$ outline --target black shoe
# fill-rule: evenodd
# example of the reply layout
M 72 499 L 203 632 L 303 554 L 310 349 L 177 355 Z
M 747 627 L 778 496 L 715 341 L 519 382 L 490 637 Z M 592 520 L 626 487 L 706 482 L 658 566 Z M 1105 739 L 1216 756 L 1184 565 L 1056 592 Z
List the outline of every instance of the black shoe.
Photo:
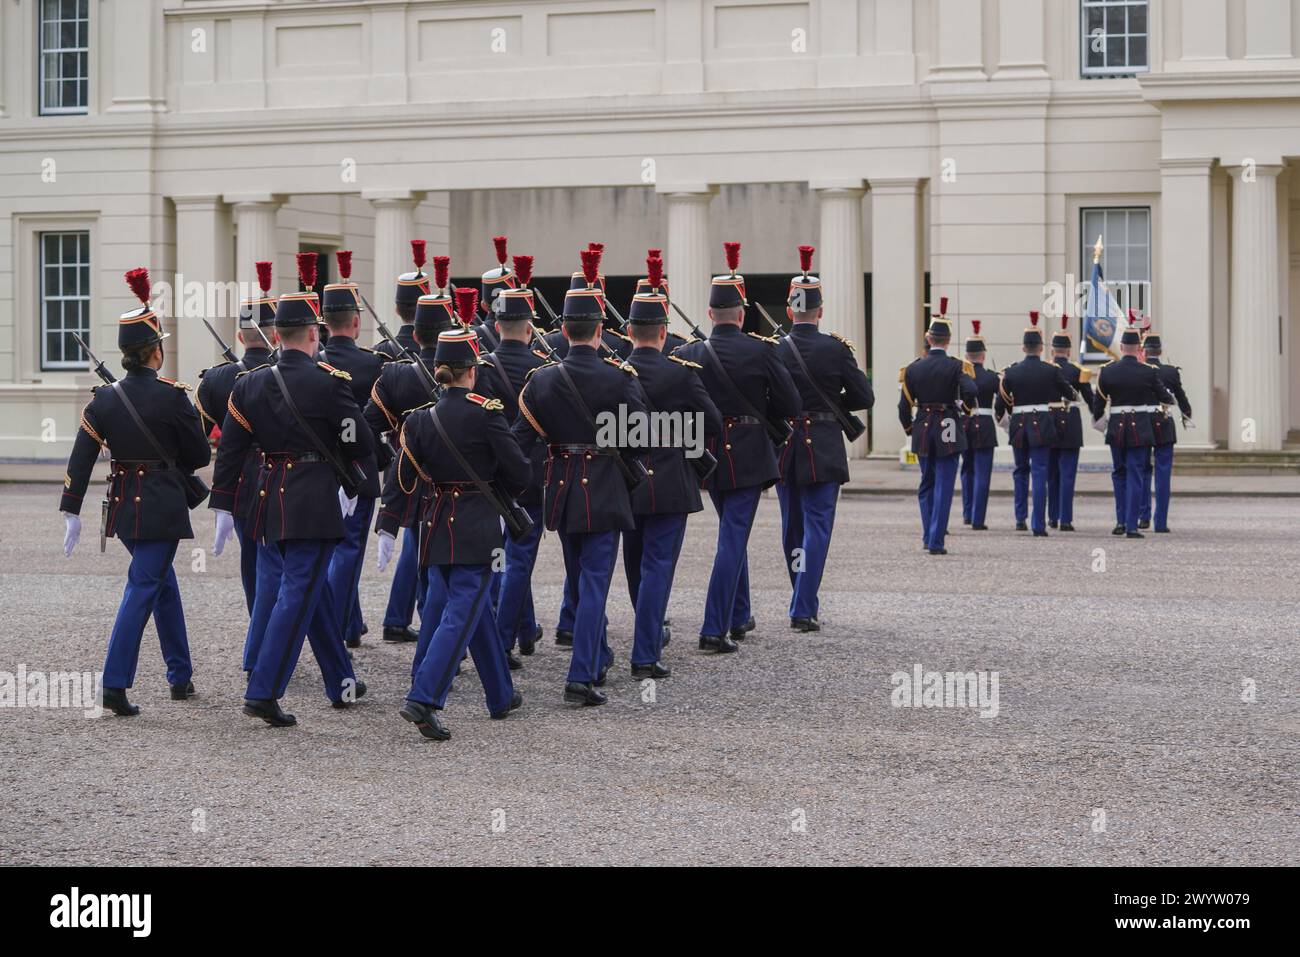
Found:
M 1149 528 L 1151 523 L 1149 519 L 1140 519 L 1138 522 L 1138 529 L 1145 529 Z
M 1126 526 L 1122 524 L 1117 524 L 1112 530 L 1112 535 L 1117 536 L 1126 534 Z
M 944 555 L 948 554 L 946 548 L 939 547 L 941 548 L 932 548 L 928 549 L 929 555 Z
M 982 524 L 971 525 L 971 529 L 978 531 L 988 530 L 987 524 L 980 523 Z
M 816 632 L 820 631 L 820 622 L 814 617 L 795 617 L 790 620 L 790 629 L 800 632 Z
M 367 688 L 363 681 L 357 679 L 353 685 L 351 698 L 345 697 L 331 703 L 332 707 L 336 709 L 346 709 L 361 698 L 365 696 Z
M 520 692 L 516 691 L 512 694 L 511 702 L 505 712 L 490 713 L 491 720 L 502 720 L 508 717 L 509 713 L 521 707 L 524 698 Z
M 358 636 L 363 636 L 368 633 L 368 625 L 362 623 L 360 631 Z
M 541 639 L 543 635 L 543 630 L 541 626 L 537 626 L 531 640 L 525 641 L 520 638 L 519 645 L 520 654 L 524 656 L 530 656 L 534 654 L 536 645 Z
M 671 632 L 671 627 L 666 623 L 662 626 L 661 633 L 661 648 L 666 647 L 670 644 L 672 635 Z
M 564 630 L 557 628 L 555 631 L 555 641 L 556 645 L 566 647 L 572 647 L 573 643 L 573 632 L 570 630 Z
M 172 700 L 185 700 L 197 694 L 192 680 L 183 685 L 177 684 L 170 686 L 170 696 Z
M 604 687 L 606 684 L 609 665 L 605 665 L 600 670 L 597 678 L 594 683 L 595 687 Z
M 1168 534 L 1171 530 L 1167 526 L 1163 528 L 1158 528 L 1154 529 L 1154 532 L 1160 534 Z
M 1018 531 L 1023 531 L 1028 530 L 1028 524 L 1024 521 L 1017 521 L 1014 528 Z
M 523 668 L 523 663 L 519 657 L 512 650 L 507 652 L 507 657 L 508 667 L 510 671 L 516 671 Z
M 104 687 L 101 691 L 100 703 L 102 708 L 112 711 L 115 715 L 124 717 L 135 716 L 140 713 L 140 708 L 130 703 L 127 697 L 125 689 L 115 689 Z
M 407 721 L 415 724 L 420 734 L 426 738 L 442 741 L 448 740 L 451 736 L 451 732 L 442 725 L 437 716 L 435 709 L 428 705 L 408 699 L 398 713 Z
M 1058 528 L 1058 520 L 1049 520 L 1048 524 L 1052 529 Z
M 1059 530 L 1063 532 L 1071 532 L 1076 531 L 1072 523 L 1064 522 L 1059 525 Z
M 1143 539 L 1145 536 L 1140 532 L 1134 531 L 1132 532 L 1126 532 L 1126 538 L 1131 539 Z
M 971 518 L 963 517 L 963 524 L 969 526 L 972 524 Z
M 730 629 L 730 637 L 735 640 L 744 640 L 747 634 L 756 629 L 756 622 L 752 616 L 741 626 Z
M 359 634 L 358 635 L 348 639 L 344 642 L 346 647 L 352 649 L 359 648 L 361 645 L 361 638 Z
M 262 700 L 245 698 L 242 710 L 245 715 L 260 718 L 268 724 L 274 727 L 284 727 L 296 725 L 296 719 L 293 715 L 283 711 L 277 700 Z
M 1045 528 L 1042 530 L 1033 530 L 1033 537 L 1048 537 L 1048 533 Z
M 413 642 L 418 641 L 419 636 L 417 632 L 409 626 L 384 626 L 383 640 L 391 642 Z
M 608 700 L 605 694 L 594 689 L 590 683 L 574 682 L 567 682 L 564 689 L 564 700 L 569 702 L 576 703 L 586 706 L 597 706 L 605 704 Z
M 650 678 L 657 679 L 666 678 L 671 675 L 671 669 L 663 665 L 659 662 L 655 662 L 650 664 L 642 665 L 633 664 L 631 667 L 631 674 L 633 678 L 641 679 Z
M 737 651 L 739 646 L 733 639 L 727 636 L 699 635 L 699 649 L 707 651 L 712 651 L 718 653 L 733 653 Z

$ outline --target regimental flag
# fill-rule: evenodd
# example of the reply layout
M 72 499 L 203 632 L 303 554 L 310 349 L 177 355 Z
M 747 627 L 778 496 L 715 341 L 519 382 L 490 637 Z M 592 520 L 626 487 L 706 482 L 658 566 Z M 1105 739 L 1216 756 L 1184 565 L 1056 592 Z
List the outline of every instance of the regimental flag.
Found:
M 1091 279 L 1088 289 L 1083 321 L 1083 350 L 1086 358 L 1090 354 L 1094 357 L 1106 355 L 1115 356 L 1111 347 L 1118 330 L 1123 328 L 1126 322 L 1124 312 L 1105 284 L 1101 264 L 1102 240 L 1099 235 L 1094 251 L 1094 261 Z

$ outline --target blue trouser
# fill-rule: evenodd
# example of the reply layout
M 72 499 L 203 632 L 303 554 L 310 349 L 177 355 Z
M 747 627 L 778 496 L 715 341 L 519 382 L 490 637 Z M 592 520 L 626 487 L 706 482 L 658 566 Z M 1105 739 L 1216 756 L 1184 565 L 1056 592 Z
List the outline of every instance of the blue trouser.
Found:
M 1144 476 L 1143 504 L 1140 519 L 1151 519 L 1150 497 L 1153 481 L 1155 500 L 1153 527 L 1157 529 L 1166 529 L 1168 525 L 1168 515 L 1171 493 L 1171 481 L 1174 452 L 1174 444 L 1154 446 L 1153 451 L 1154 462 L 1153 467 L 1149 459 Z
M 434 633 L 440 622 L 447 600 L 446 582 L 436 566 L 418 568 L 418 580 L 420 584 L 421 602 L 421 623 L 412 662 L 411 672 L 413 679 L 426 655 Z
M 1062 524 L 1073 524 L 1073 501 L 1080 451 L 1076 448 L 1051 448 L 1049 457 L 1047 486 L 1048 492 L 1048 502 L 1047 511 L 1049 521 L 1056 521 Z
M 556 626 L 557 631 L 573 632 L 574 622 L 578 598 L 577 573 L 570 567 L 570 553 L 563 545 L 562 538 L 562 549 L 565 572 L 565 578 L 562 591 L 562 599 Z
M 489 712 L 495 714 L 507 712 L 514 693 L 505 652 L 490 607 L 491 565 L 444 565 L 430 567 L 429 574 L 431 598 L 435 589 L 447 598 L 440 615 L 426 614 L 422 620 L 421 633 L 430 630 L 428 649 L 414 675 L 408 699 L 441 708 L 445 705 L 458 665 L 468 649 L 482 682 Z
M 955 454 L 947 456 L 918 456 L 921 473 L 918 495 L 922 524 L 924 548 L 932 549 L 943 548 L 946 535 L 950 511 L 959 464 L 959 456 Z
M 815 618 L 819 610 L 818 592 L 823 574 L 832 534 L 840 484 L 833 482 L 819 482 L 802 485 L 778 483 L 777 492 L 781 510 L 785 558 L 792 585 L 792 597 L 788 614 L 792 618 Z
M 985 525 L 991 482 L 995 448 L 968 449 L 962 453 L 961 476 L 961 486 L 963 521 L 974 526 Z
M 573 617 L 573 648 L 567 681 L 585 683 L 594 682 L 613 657 L 606 640 L 605 606 L 618 550 L 619 531 L 583 533 L 560 532 L 561 545 L 567 554 L 567 565 L 576 584 L 578 594 Z
M 257 542 L 252 533 L 253 524 L 235 516 L 233 521 L 240 548 L 240 575 L 248 612 L 251 618 L 255 601 L 257 572 Z
M 1126 526 L 1126 503 L 1127 483 L 1126 448 L 1113 444 L 1109 445 L 1112 461 L 1112 469 L 1111 473 L 1116 515 L 1116 526 Z
M 1151 450 L 1149 446 L 1123 448 L 1126 480 L 1125 487 L 1125 503 L 1123 524 L 1128 532 L 1136 531 L 1141 514 L 1146 462 Z
M 264 543 L 259 546 L 259 596 L 264 594 L 264 584 L 275 597 L 261 635 L 249 634 L 249 641 L 255 657 L 245 697 L 254 700 L 269 700 L 283 697 L 299 657 L 304 639 L 309 640 L 323 676 L 326 695 L 332 701 L 342 700 L 346 682 L 355 681 L 355 675 L 333 612 L 334 605 L 328 579 L 329 562 L 336 545 L 335 540 L 286 540 L 276 543 Z M 278 564 L 282 571 L 276 584 L 260 573 L 264 563 L 272 567 Z M 259 620 L 256 612 L 264 603 L 259 599 L 253 620 Z
M 359 582 L 363 567 L 370 522 L 375 504 L 374 498 L 359 497 L 353 514 L 344 518 L 344 537 L 335 550 L 329 566 L 328 577 L 333 599 L 333 613 L 345 641 L 360 637 L 362 625 L 359 606 Z
M 508 650 L 514 648 L 521 636 L 531 643 L 537 627 L 531 580 L 544 527 L 542 506 L 527 506 L 526 510 L 534 524 L 523 540 L 516 542 L 507 535 L 505 543 L 505 565 L 496 606 L 496 624 L 504 646 Z
M 1024 522 L 1030 516 L 1031 481 L 1032 479 L 1032 519 L 1029 524 L 1033 531 L 1044 531 L 1046 526 L 1047 486 L 1048 466 L 1051 449 L 1047 446 L 1021 447 L 1017 446 L 1013 448 L 1014 466 L 1014 509 L 1016 522 Z
M 676 567 L 684 538 L 687 521 L 686 513 L 636 516 L 636 528 L 623 532 L 623 551 L 635 612 L 634 639 L 631 658 L 632 665 L 647 665 L 658 661 L 661 648 L 664 622 Z
M 720 636 L 728 634 L 731 629 L 744 627 L 750 615 L 750 605 L 747 554 L 747 543 L 762 492 L 761 487 L 753 486 L 726 491 L 711 491 L 710 496 L 719 518 L 716 552 L 708 587 L 701 635 Z
M 418 536 L 414 528 L 406 528 L 402 537 L 401 552 L 395 565 L 388 603 L 383 622 L 384 627 L 402 628 L 411 625 L 417 601 L 421 568 L 418 553 Z
M 131 556 L 123 597 L 110 635 L 102 681 L 104 688 L 125 689 L 133 685 L 143 633 L 149 618 L 153 617 L 167 671 L 168 683 L 174 685 L 187 683 L 193 675 L 180 592 L 172 564 L 179 544 L 178 540 L 145 540 L 121 539 Z

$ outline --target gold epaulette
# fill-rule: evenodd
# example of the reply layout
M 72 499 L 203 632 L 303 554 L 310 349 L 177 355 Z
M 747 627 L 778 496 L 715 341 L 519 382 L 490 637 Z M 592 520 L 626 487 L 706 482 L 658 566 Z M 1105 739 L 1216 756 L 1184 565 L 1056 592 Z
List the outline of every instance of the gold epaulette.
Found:
M 504 406 L 501 400 L 494 398 L 490 398 L 470 391 L 465 397 L 470 401 L 489 411 L 499 411 L 503 410 Z
M 638 374 L 633 366 L 626 362 L 613 357 L 605 357 L 604 361 L 609 364 L 624 371 L 634 376 L 638 376 Z
M 346 381 L 350 381 L 352 377 L 348 372 L 337 368 L 323 361 L 318 361 L 317 366 L 332 375 L 343 379 Z
M 437 403 L 434 401 L 430 401 L 407 411 L 403 416 L 408 416 L 415 412 L 434 407 Z
M 162 382 L 174 386 L 174 387 L 183 391 L 190 391 L 192 387 L 183 382 L 165 377 L 159 375 L 158 379 Z
M 534 349 L 530 351 L 536 356 L 544 360 L 550 361 L 550 356 L 545 352 L 539 349 Z
M 628 342 L 632 342 L 631 338 L 623 333 L 617 330 L 611 329 L 607 329 L 607 331 L 619 338 L 623 340 Z
M 908 365 L 905 365 L 899 368 L 898 381 L 901 383 L 905 381 L 905 376 Z
M 261 369 L 268 368 L 270 367 L 270 363 L 264 363 L 249 370 L 247 369 L 237 373 L 236 378 L 244 376 Z
M 702 365 L 676 356 L 677 355 L 671 355 L 667 357 L 672 361 L 690 368 L 697 369 L 703 369 Z
M 381 361 L 385 363 L 394 360 L 391 356 L 386 353 L 378 351 L 374 349 L 359 346 L 360 351 L 366 352 L 370 354 L 375 355 L 381 358 Z
M 975 372 L 974 365 L 967 359 L 960 359 L 962 366 L 962 370 L 964 374 L 971 378 L 975 378 Z
M 1092 370 L 1076 362 L 1070 363 L 1075 366 L 1079 371 L 1079 376 L 1078 380 L 1080 384 L 1090 383 L 1092 375 Z
M 835 332 L 831 332 L 829 335 L 839 341 L 848 348 L 851 353 L 855 353 L 855 347 L 852 341 Z
M 202 380 L 207 373 L 216 369 L 232 364 L 228 359 L 212 367 L 200 370 L 198 377 Z
M 754 332 L 748 332 L 747 335 L 772 345 L 778 344 L 778 339 L 771 337 L 766 337 Z

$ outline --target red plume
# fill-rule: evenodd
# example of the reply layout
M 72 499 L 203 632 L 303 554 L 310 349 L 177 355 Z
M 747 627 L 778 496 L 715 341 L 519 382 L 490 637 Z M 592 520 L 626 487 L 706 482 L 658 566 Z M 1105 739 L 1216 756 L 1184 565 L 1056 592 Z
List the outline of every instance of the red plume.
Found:
M 296 256 L 299 279 L 306 292 L 314 289 L 317 279 L 317 254 L 312 252 L 299 252 Z
M 268 292 L 272 284 L 273 263 L 270 261 L 257 261 L 255 265 L 258 283 L 260 288 L 264 294 Z
M 981 320 L 975 319 L 973 321 L 972 319 L 973 333 L 974 336 L 978 336 L 980 332 Z
M 658 248 L 650 248 L 647 252 L 648 258 L 653 258 L 662 259 L 662 249 Z
M 1068 313 L 1063 313 L 1061 320 L 1061 326 L 1062 330 L 1068 330 L 1070 317 L 1069 318 Z
M 1134 325 L 1137 321 L 1135 313 L 1133 308 L 1129 308 L 1127 314 L 1128 321 L 1130 325 Z
M 589 242 L 588 249 L 593 250 L 603 255 L 603 251 L 605 247 L 605 244 L 600 242 Z
M 147 268 L 139 267 L 125 273 L 124 277 L 129 287 L 133 293 L 144 305 L 148 306 L 151 289 L 151 282 Z
M 940 302 L 940 306 L 938 315 L 942 317 L 947 315 L 949 297 L 941 297 Z
M 447 287 L 449 276 L 449 271 L 450 257 L 445 255 L 433 256 L 435 286 L 438 290 L 442 290 Z
M 600 250 L 588 249 L 580 252 L 583 274 L 588 286 L 594 286 L 598 278 L 601 255 Z
M 350 278 L 352 265 L 352 251 L 348 250 L 340 250 L 336 252 L 336 257 L 338 268 L 340 278 L 345 281 Z
M 504 267 L 507 257 L 507 243 L 508 241 L 506 236 L 497 236 L 492 239 L 494 246 L 497 259 L 499 264 Z
M 734 274 L 739 266 L 741 244 L 738 242 L 724 242 L 724 248 L 726 260 L 729 270 Z
M 517 255 L 512 257 L 514 268 L 517 275 L 520 286 L 525 287 L 529 286 L 532 276 L 535 257 L 528 255 Z
M 661 287 L 663 279 L 663 262 L 661 258 L 655 257 L 647 258 L 647 281 L 649 286 L 652 291 L 656 291 Z
M 467 326 L 471 324 L 475 317 L 478 305 L 479 292 L 477 288 L 470 286 L 457 288 L 455 295 L 457 312 L 462 323 Z
M 412 258 L 417 272 L 420 272 L 426 261 L 426 240 L 411 240 Z
M 800 245 L 798 248 L 800 259 L 801 269 L 805 276 L 812 267 L 812 263 L 815 247 L 808 245 Z
M 1038 323 L 1039 317 L 1039 311 L 1032 311 L 1028 313 L 1031 325 L 1032 326 L 1036 327 Z

